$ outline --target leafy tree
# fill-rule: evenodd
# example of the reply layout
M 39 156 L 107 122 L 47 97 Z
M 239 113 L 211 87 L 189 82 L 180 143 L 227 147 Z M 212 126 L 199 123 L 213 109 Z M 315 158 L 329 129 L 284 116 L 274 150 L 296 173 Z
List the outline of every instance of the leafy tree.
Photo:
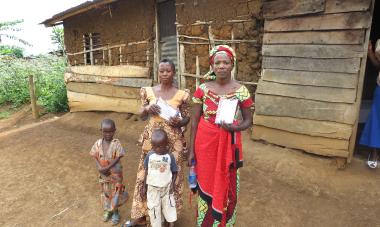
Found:
M 4 37 L 17 41 L 25 45 L 30 46 L 32 45 L 28 43 L 28 42 L 14 35 L 8 33 L 11 32 L 16 32 L 21 30 L 22 29 L 15 27 L 21 23 L 23 23 L 23 20 L 14 20 L 16 21 L 12 21 L 0 22 L 0 43 L 2 42 L 1 38 Z
M 65 49 L 64 42 L 64 32 L 63 27 L 53 27 L 52 33 L 51 36 L 52 43 L 58 46 L 58 51 L 64 53 Z

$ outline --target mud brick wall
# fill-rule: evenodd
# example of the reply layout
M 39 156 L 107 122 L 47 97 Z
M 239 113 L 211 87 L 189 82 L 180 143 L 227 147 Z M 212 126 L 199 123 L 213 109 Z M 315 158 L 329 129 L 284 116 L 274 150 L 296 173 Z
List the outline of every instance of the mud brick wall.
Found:
M 146 66 L 147 62 L 146 51 L 148 48 L 151 55 L 149 58 L 149 65 L 153 66 L 153 49 L 155 33 L 154 28 L 155 4 L 154 0 L 130 0 L 126 1 L 120 1 L 101 7 L 94 9 L 70 18 L 64 21 L 65 43 L 68 53 L 74 53 L 83 51 L 83 35 L 90 33 L 100 33 L 100 41 L 102 46 L 124 44 L 148 40 L 148 43 L 144 43 L 122 47 L 122 60 L 123 64 L 130 64 L 142 66 Z M 120 49 L 115 47 L 111 52 L 111 63 L 108 59 L 108 51 L 105 52 L 105 62 L 103 62 L 103 54 L 101 50 L 94 53 L 95 65 L 119 65 Z M 72 65 L 75 61 L 79 65 L 84 65 L 84 59 L 83 54 L 69 57 L 69 60 Z
M 214 40 L 231 40 L 231 35 L 233 30 L 235 40 L 256 40 L 256 43 L 243 42 L 234 44 L 237 56 L 237 80 L 249 82 L 257 82 L 258 80 L 262 60 L 261 53 L 261 49 L 263 33 L 263 19 L 261 11 L 262 5 L 261 0 L 191 0 L 187 1 L 183 0 L 177 0 L 176 4 L 177 22 L 180 24 L 179 29 L 179 35 L 183 35 L 196 37 L 209 38 L 209 29 L 211 26 L 211 32 Z M 209 48 L 208 44 L 193 45 L 184 43 L 185 53 L 185 72 L 195 74 L 196 70 L 196 55 L 199 59 L 201 75 L 204 75 L 209 69 L 209 62 L 208 58 Z M 192 90 L 195 90 L 195 78 L 186 77 L 186 86 Z M 190 39 L 182 36 L 181 41 L 196 43 L 205 43 L 209 42 L 205 40 Z M 255 86 L 247 85 L 253 94 L 255 90 Z M 233 46 L 230 43 L 216 42 L 216 44 L 226 44 Z M 210 22 L 205 24 L 200 22 Z M 235 22 L 238 20 L 242 22 Z

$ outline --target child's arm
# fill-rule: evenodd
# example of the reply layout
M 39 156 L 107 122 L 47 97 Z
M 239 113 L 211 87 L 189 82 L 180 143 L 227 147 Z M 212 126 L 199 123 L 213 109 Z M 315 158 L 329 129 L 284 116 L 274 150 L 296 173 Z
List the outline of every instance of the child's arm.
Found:
M 151 153 L 148 153 L 144 160 L 144 171 L 145 171 L 144 173 L 143 184 L 140 189 L 140 195 L 142 198 L 146 198 L 147 190 L 147 185 L 146 183 L 148 171 L 149 157 Z
M 172 194 L 174 190 L 174 186 L 176 181 L 178 171 L 178 167 L 176 163 L 176 161 L 173 155 L 174 154 L 169 154 L 171 159 L 170 170 L 171 168 L 172 176 L 172 181 L 170 187 L 170 194 Z
M 145 170 L 143 183 L 142 187 L 140 191 L 141 194 L 140 195 L 142 198 L 146 198 L 147 192 L 147 186 L 146 181 L 148 170 L 149 169 L 143 169 Z
M 109 174 L 109 168 L 103 167 L 100 163 L 98 159 L 99 158 L 94 157 L 94 158 L 96 162 L 97 170 L 98 170 L 100 174 L 107 175 Z
M 116 164 L 120 161 L 121 157 L 124 157 L 122 156 L 118 156 L 118 157 L 111 161 L 111 162 L 108 166 L 104 167 L 102 167 L 108 171 Z
M 171 195 L 174 191 L 174 187 L 176 180 L 177 176 L 177 172 L 172 172 L 172 180 L 170 188 L 170 193 Z

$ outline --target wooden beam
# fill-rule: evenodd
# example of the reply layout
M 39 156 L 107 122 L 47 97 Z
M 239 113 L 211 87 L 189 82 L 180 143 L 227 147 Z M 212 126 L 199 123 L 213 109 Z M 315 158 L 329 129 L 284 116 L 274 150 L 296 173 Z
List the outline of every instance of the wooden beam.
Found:
M 300 17 L 288 18 L 272 20 L 266 20 L 264 27 L 265 32 L 297 31 L 309 31 L 332 30 L 344 30 L 361 29 L 368 28 L 371 22 L 371 15 L 367 12 L 352 12 L 350 13 L 332 14 L 328 14 L 316 15 Z
M 290 84 L 304 85 L 324 87 L 349 88 L 357 88 L 358 75 L 356 74 L 339 73 L 321 72 L 298 71 L 290 70 L 266 69 L 264 69 L 262 73 L 262 81 L 270 81 L 279 83 Z
M 297 44 L 290 44 L 288 45 L 263 45 L 262 52 L 263 56 L 293 57 L 318 58 L 354 58 L 363 57 L 363 52 L 364 50 L 362 45 L 319 45 Z
M 307 58 L 285 57 L 263 57 L 262 67 L 266 69 L 277 69 L 300 70 L 304 71 L 327 72 L 350 73 L 358 73 L 360 66 L 360 58 L 340 59 L 317 59 Z
M 159 82 L 158 79 L 158 67 L 160 59 L 161 54 L 160 43 L 160 34 L 158 20 L 158 4 L 156 0 L 155 2 L 155 40 L 155 50 L 154 54 L 155 64 L 156 62 L 154 69 L 155 67 L 154 74 L 154 82 Z
M 325 0 L 305 0 L 301 1 L 297 0 L 274 0 L 270 1 L 266 0 L 267 1 L 263 1 L 263 13 L 265 19 L 270 19 L 282 17 L 286 17 L 298 15 L 311 14 L 325 11 L 324 10 L 325 4 Z
M 138 88 L 142 87 L 151 86 L 153 81 L 151 80 L 153 79 L 141 78 L 129 78 L 111 77 L 97 76 L 93 75 L 89 75 L 70 73 L 65 73 L 65 81 L 66 83 L 71 82 L 81 82 L 107 84 L 118 86 L 129 87 L 138 87 Z
M 128 113 L 138 114 L 140 109 L 140 101 L 136 99 L 130 99 L 110 97 L 72 92 L 67 90 L 67 94 L 69 102 L 70 112 L 91 111 L 110 111 Z
M 294 32 L 270 33 L 264 33 L 263 43 L 266 44 L 362 44 L 364 40 L 364 30 L 348 30 L 344 31 L 316 31 Z
M 261 115 L 255 114 L 253 119 L 254 124 L 285 131 L 312 136 L 331 138 L 349 140 L 352 133 L 352 125 L 338 123 L 332 122 L 320 121 L 305 119 L 296 118 L 290 117 L 268 116 Z
M 196 56 L 196 73 L 197 77 L 195 78 L 196 82 L 196 88 L 198 88 L 200 84 L 200 69 L 199 62 L 199 58 L 200 57 Z
M 70 71 L 77 74 L 94 75 L 112 77 L 119 77 L 140 78 L 149 78 L 149 69 L 148 67 L 144 67 L 132 65 L 120 65 L 110 66 L 95 65 L 91 66 L 74 66 L 70 67 Z
M 372 0 L 326 0 L 326 7 L 324 13 L 336 13 L 345 12 L 364 11 L 368 11 L 371 5 Z
M 295 98 L 277 96 L 261 94 L 255 94 L 255 110 L 257 114 L 261 115 L 278 116 L 300 118 L 314 120 L 337 122 L 337 123 L 354 124 L 356 117 L 356 110 L 355 106 L 351 104 L 337 103 L 333 103 L 318 101 Z
M 140 88 L 132 87 L 127 87 L 115 86 L 106 84 L 90 83 L 86 83 L 70 82 L 66 84 L 67 90 L 74 92 L 81 93 L 97 95 L 104 96 L 122 98 L 135 99 L 139 99 L 140 97 Z
M 346 140 L 335 139 L 320 137 L 310 136 L 301 134 L 293 133 L 261 126 L 254 126 L 253 131 L 252 138 L 256 140 L 264 140 L 271 143 L 283 146 L 290 148 L 300 149 L 306 151 L 306 152 L 325 156 L 342 157 L 346 158 L 348 155 L 348 141 Z
M 356 99 L 356 89 L 337 88 L 325 87 L 307 86 L 303 85 L 285 84 L 273 82 L 265 81 L 261 81 L 256 91 L 256 94 L 264 94 L 282 96 L 286 97 L 299 98 L 310 100 L 323 101 L 329 102 L 344 103 L 354 103 Z

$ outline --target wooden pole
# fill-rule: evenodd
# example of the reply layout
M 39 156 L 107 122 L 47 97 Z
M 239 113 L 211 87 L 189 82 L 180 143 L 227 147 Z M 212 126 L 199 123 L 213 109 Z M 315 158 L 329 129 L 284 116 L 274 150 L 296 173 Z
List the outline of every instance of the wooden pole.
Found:
M 181 79 L 180 80 L 181 84 L 180 87 L 182 88 L 186 88 L 186 79 L 183 75 L 185 72 L 186 71 L 185 66 L 185 49 L 183 44 L 181 44 L 180 47 L 180 52 L 179 50 L 180 56 L 180 58 L 179 67 Z
M 93 49 L 93 44 L 92 33 L 89 33 L 90 45 L 89 50 L 90 48 L 90 61 L 91 65 L 94 65 Z
M 108 64 L 109 66 L 112 65 L 112 61 L 111 50 L 109 46 L 108 47 Z
M 105 50 L 102 50 L 103 64 L 104 65 L 106 65 L 105 58 Z
M 199 76 L 200 76 L 200 69 L 199 62 L 199 58 L 200 57 L 196 56 L 196 75 Z M 200 84 L 200 81 L 198 77 L 196 77 L 196 88 L 198 88 Z
M 35 88 L 34 83 L 34 79 L 33 75 L 29 75 L 29 88 L 31 103 L 33 117 L 34 119 L 38 119 L 39 115 L 36 103 Z
M 176 24 L 176 42 L 177 51 L 176 55 L 177 59 L 177 76 L 178 88 L 183 89 L 185 88 L 181 87 L 182 83 L 181 81 L 182 79 L 181 71 L 180 66 L 181 68 L 180 59 L 180 47 L 179 31 L 177 21 Z M 176 16 L 177 18 L 177 13 Z
M 232 79 L 236 79 L 237 73 L 237 61 L 232 71 Z M 231 35 L 231 40 L 234 41 L 235 37 L 233 29 L 232 28 Z M 236 44 L 234 43 L 232 43 L 232 48 L 235 52 L 236 54 Z
M 84 34 L 83 36 L 83 48 L 84 52 L 83 56 L 84 60 L 84 65 L 87 65 L 86 50 L 86 38 Z
M 159 42 L 160 36 L 158 14 L 158 4 L 156 0 L 155 2 L 155 40 L 154 59 L 154 64 L 153 68 L 154 72 L 154 82 L 158 82 L 158 66 L 160 59 L 160 46 Z
M 122 65 L 123 63 L 123 55 L 121 51 L 121 45 L 119 48 L 119 64 Z

